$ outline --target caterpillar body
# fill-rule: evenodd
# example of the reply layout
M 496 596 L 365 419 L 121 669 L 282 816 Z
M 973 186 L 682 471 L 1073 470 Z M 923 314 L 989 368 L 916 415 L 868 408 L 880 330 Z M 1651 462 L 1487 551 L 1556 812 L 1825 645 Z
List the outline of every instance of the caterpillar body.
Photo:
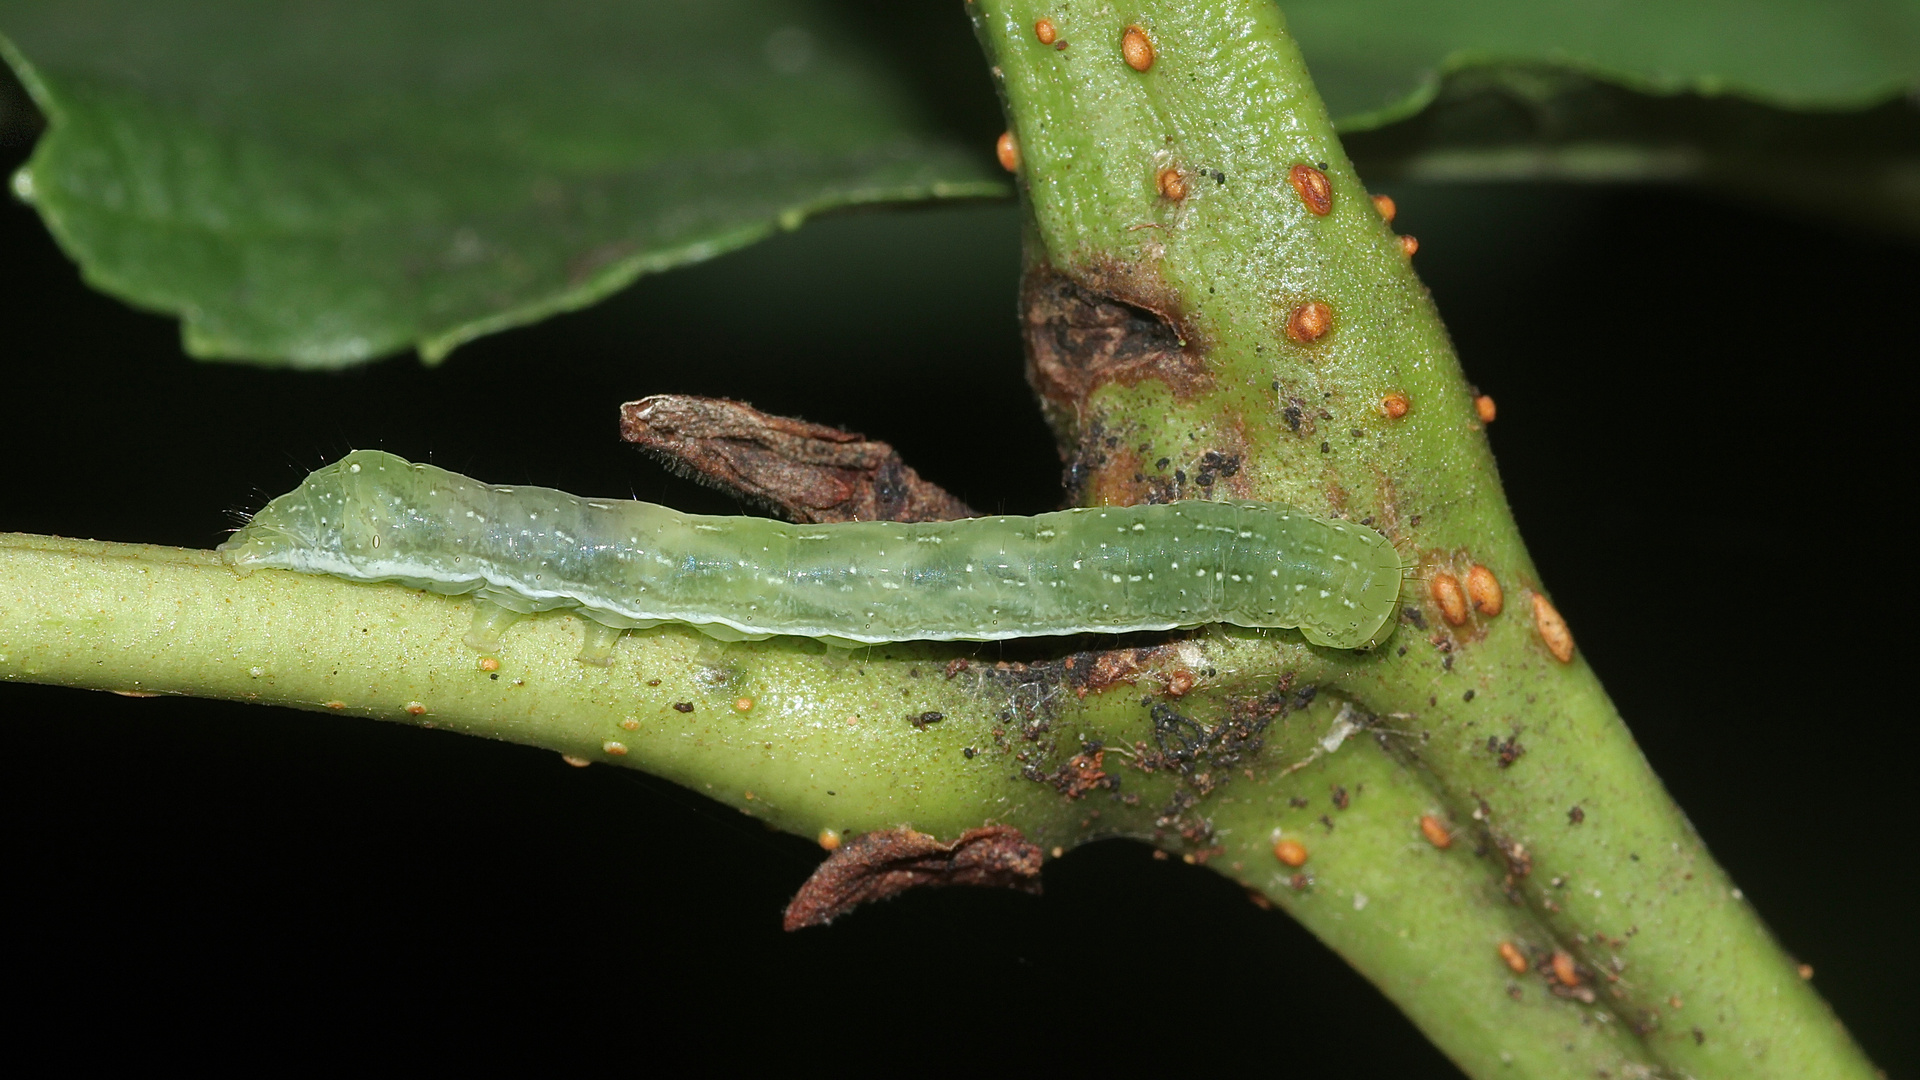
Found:
M 605 627 L 623 629 L 682 622 L 729 640 L 791 634 L 854 645 L 917 640 L 992 640 L 1031 636 L 1164 630 L 1221 622 L 1250 627 L 1298 628 L 1309 643 L 1339 648 L 1361 648 L 1389 629 L 1403 577 L 1400 558 L 1388 540 L 1369 528 L 1267 503 L 1195 501 L 909 524 L 875 521 L 800 526 L 761 518 L 694 515 L 643 502 L 583 498 L 543 487 L 495 486 L 379 451 L 357 451 L 310 474 L 297 489 L 272 501 L 220 549 L 236 569 L 274 568 L 463 594 L 517 613 L 572 607 Z

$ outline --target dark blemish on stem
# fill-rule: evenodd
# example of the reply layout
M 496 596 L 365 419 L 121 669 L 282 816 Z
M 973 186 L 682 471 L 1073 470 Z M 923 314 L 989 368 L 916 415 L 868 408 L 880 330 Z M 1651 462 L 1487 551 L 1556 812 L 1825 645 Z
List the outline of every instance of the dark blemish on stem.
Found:
M 1084 426 L 1090 424 L 1088 398 L 1108 382 L 1130 387 L 1149 379 L 1165 382 L 1177 400 L 1186 400 L 1214 385 L 1205 360 L 1208 343 L 1192 328 L 1184 325 L 1178 293 L 1134 266 L 1098 267 L 1071 277 L 1044 266 L 1030 268 L 1022 280 L 1023 331 L 1028 348 L 1028 380 L 1039 394 L 1051 424 L 1071 454 Z
M 675 702 L 672 707 L 674 710 L 683 713 L 691 713 L 695 710 L 693 703 L 689 701 Z
M 1496 756 L 1499 766 L 1504 769 L 1514 764 L 1527 751 L 1523 744 L 1519 743 L 1516 736 L 1510 735 L 1503 741 L 1497 736 L 1489 736 L 1487 740 L 1487 750 Z

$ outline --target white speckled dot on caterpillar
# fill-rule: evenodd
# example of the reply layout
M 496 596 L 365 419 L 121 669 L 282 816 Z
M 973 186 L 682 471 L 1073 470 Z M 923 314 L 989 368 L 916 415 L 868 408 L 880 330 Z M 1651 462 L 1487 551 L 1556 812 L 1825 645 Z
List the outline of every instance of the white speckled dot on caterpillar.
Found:
M 361 582 L 396 582 L 445 594 L 471 593 L 513 613 L 572 607 L 606 627 L 631 628 L 678 621 L 731 640 L 785 634 L 862 644 L 910 640 L 990 640 L 1047 635 L 1165 630 L 1219 622 L 1252 627 L 1297 628 L 1314 645 L 1360 648 L 1389 630 L 1402 579 L 1400 559 L 1388 540 L 1370 528 L 1264 503 L 1198 501 L 912 524 L 877 522 L 795 525 L 759 518 L 692 515 L 644 502 L 586 499 L 548 488 L 495 486 L 379 451 L 358 451 L 311 474 L 295 491 L 273 500 L 221 549 L 233 565 L 329 574 Z

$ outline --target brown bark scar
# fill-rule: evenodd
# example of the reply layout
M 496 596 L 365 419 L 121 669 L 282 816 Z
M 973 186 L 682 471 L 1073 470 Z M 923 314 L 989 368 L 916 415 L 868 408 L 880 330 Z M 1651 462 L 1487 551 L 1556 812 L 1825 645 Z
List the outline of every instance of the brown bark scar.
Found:
M 1213 381 L 1204 359 L 1204 348 L 1192 328 L 1180 325 L 1176 295 L 1164 287 L 1143 287 L 1138 274 L 1119 270 L 1064 274 L 1042 265 L 1029 268 L 1022 281 L 1022 306 L 1030 382 L 1050 407 L 1076 419 L 1083 415 L 1087 398 L 1099 387 L 1113 381 L 1129 387 L 1149 378 L 1165 382 L 1177 398 L 1186 399 L 1211 388 Z
M 736 401 L 671 394 L 650 396 L 621 405 L 621 436 L 683 475 L 763 504 L 790 520 L 807 524 L 863 520 L 910 522 L 953 520 L 978 514 L 947 491 L 921 478 L 888 444 L 833 427 L 768 414 Z
M 1011 826 L 991 825 L 968 830 L 949 844 L 905 826 L 865 833 L 840 847 L 804 883 L 784 912 L 784 930 L 827 924 L 863 904 L 886 899 L 913 888 L 956 886 L 1007 887 L 1034 894 L 1040 893 L 1041 848 L 1026 841 L 1021 831 Z

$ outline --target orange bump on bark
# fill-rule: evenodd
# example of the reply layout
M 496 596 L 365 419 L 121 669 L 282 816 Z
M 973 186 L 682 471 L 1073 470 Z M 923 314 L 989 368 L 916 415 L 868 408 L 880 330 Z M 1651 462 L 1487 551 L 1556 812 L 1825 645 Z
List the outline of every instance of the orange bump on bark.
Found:
M 1175 670 L 1169 677 L 1166 689 L 1168 696 L 1177 698 L 1183 696 L 1194 688 L 1197 682 L 1196 676 L 1190 671 L 1185 669 Z
M 629 717 L 621 721 L 619 726 L 628 731 L 636 731 L 640 728 L 640 723 L 637 718 Z
M 1403 234 L 1398 237 L 1399 244 L 1404 255 L 1409 258 L 1416 254 L 1419 248 L 1419 240 L 1411 234 Z
M 1010 131 L 1005 131 L 999 137 L 996 143 L 995 150 L 998 161 L 1006 171 L 1013 172 L 1018 170 L 1020 163 L 1019 145 Z
M 1499 955 L 1509 968 L 1516 974 L 1525 974 L 1529 966 L 1525 955 L 1511 942 L 1502 942 L 1498 948 Z
M 609 740 L 602 743 L 602 748 L 605 753 L 616 756 L 623 756 L 627 754 L 628 748 L 622 743 L 617 741 Z
M 425 714 L 428 710 L 424 704 L 417 701 L 410 701 L 405 705 L 405 710 L 408 714 L 416 716 Z
M 1496 419 L 1497 409 L 1493 398 L 1488 395 L 1482 394 L 1475 397 L 1473 402 L 1476 414 L 1482 423 L 1491 423 Z
M 1468 616 L 1468 604 L 1459 582 L 1453 575 L 1442 572 L 1434 575 L 1429 584 L 1429 592 L 1447 623 L 1456 626 L 1464 624 Z
M 1286 324 L 1286 332 L 1289 338 L 1299 343 L 1310 343 L 1325 335 L 1332 326 L 1333 314 L 1330 307 L 1324 302 L 1316 300 L 1303 304 L 1291 313 Z
M 1387 417 L 1396 419 L 1406 416 L 1412 404 L 1406 394 L 1398 391 L 1393 391 L 1385 395 L 1382 400 L 1382 410 Z
M 1451 834 L 1444 823 L 1434 815 L 1422 815 L 1419 823 L 1421 831 L 1425 837 L 1434 847 L 1444 849 L 1451 845 L 1452 838 Z
M 1136 25 L 1130 25 L 1125 30 L 1121 44 L 1121 50 L 1126 63 L 1136 71 L 1145 72 L 1151 68 L 1155 60 L 1156 52 L 1151 40 L 1143 29 Z
M 1049 19 L 1043 18 L 1036 21 L 1034 25 L 1034 32 L 1039 42 L 1046 45 L 1053 45 L 1058 34 L 1054 25 Z
M 1390 196 L 1382 194 L 1371 195 L 1371 200 L 1379 213 L 1386 222 L 1391 223 L 1395 218 L 1397 211 L 1396 203 Z
M 1290 839 L 1281 839 L 1274 844 L 1273 853 L 1277 860 L 1290 867 L 1298 868 L 1308 860 L 1309 855 L 1305 846 L 1298 841 Z
M 485 672 L 495 672 L 499 670 L 501 665 L 498 659 L 493 657 L 482 657 L 477 664 L 478 669 Z
M 1574 958 L 1565 950 L 1555 950 L 1551 960 L 1551 965 L 1555 978 L 1562 984 L 1569 987 L 1579 986 L 1581 979 Z
M 754 706 L 755 702 L 752 697 L 743 696 L 736 699 L 733 704 L 736 711 L 743 713 L 751 711 Z
M 1800 963 L 1797 968 L 1797 973 L 1802 980 L 1811 980 L 1814 974 L 1814 969 L 1812 965 L 1804 963 Z
M 1170 166 L 1161 170 L 1156 176 L 1156 185 L 1161 195 L 1172 201 L 1182 201 L 1188 192 L 1183 175 L 1178 168 Z
M 822 828 L 817 837 L 817 843 L 823 849 L 829 852 L 837 850 L 841 845 L 842 841 L 840 835 L 834 830 L 830 828 Z
M 1551 603 L 1542 595 L 1535 593 L 1531 599 L 1536 629 L 1551 654 L 1562 663 L 1570 662 L 1574 653 L 1574 642 L 1567 624 Z
M 1474 609 L 1487 616 L 1498 616 L 1503 609 L 1503 592 L 1495 575 L 1484 565 L 1474 564 L 1467 575 L 1467 592 Z
M 570 766 L 581 768 L 589 766 L 592 762 L 587 759 L 567 754 L 561 754 L 563 761 Z
M 1289 170 L 1288 179 L 1309 211 L 1316 215 L 1323 216 L 1331 212 L 1333 195 L 1330 182 L 1326 175 L 1319 169 L 1307 164 L 1296 164 Z

